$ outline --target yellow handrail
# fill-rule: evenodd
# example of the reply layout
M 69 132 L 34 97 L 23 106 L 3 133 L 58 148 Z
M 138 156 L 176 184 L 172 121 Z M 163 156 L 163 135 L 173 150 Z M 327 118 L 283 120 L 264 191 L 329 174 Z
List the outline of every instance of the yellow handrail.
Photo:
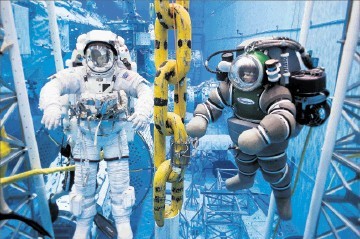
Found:
M 39 169 L 35 169 L 21 173 L 12 176 L 1 178 L 0 179 L 0 184 L 3 185 L 12 183 L 23 179 L 32 176 L 42 174 L 48 174 L 63 171 L 73 171 L 75 170 L 75 166 L 73 165 L 74 166 L 70 166 L 51 168 Z
M 154 178 L 154 217 L 157 225 L 161 228 L 164 224 L 164 218 L 176 216 L 180 211 L 182 206 L 183 196 L 183 178 L 187 161 L 183 163 L 183 152 L 187 151 L 187 135 L 185 130 L 184 121 L 186 110 L 186 82 L 185 77 L 190 67 L 191 57 L 191 20 L 188 12 L 189 4 L 189 0 L 178 0 L 174 3 L 170 4 L 168 0 L 155 0 L 154 2 L 157 18 L 155 22 L 155 65 L 157 70 L 154 85 L 154 122 L 155 126 L 154 135 L 154 158 L 156 171 Z M 168 59 L 168 39 L 167 37 L 168 29 L 176 29 L 175 45 L 176 49 L 176 60 Z M 171 160 L 166 160 L 166 144 L 165 137 L 174 134 L 173 155 Z M 168 102 L 168 83 L 175 85 L 174 94 L 174 112 L 168 112 L 167 104 Z M 165 208 L 165 192 L 166 182 L 172 183 L 172 203 Z

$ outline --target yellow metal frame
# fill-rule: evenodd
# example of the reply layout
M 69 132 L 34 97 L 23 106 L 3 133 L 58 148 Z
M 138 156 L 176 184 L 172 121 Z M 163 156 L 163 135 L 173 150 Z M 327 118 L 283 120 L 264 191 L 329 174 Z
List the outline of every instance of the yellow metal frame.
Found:
M 154 216 L 156 224 L 161 228 L 164 224 L 164 218 L 174 217 L 181 211 L 183 200 L 183 178 L 186 165 L 181 165 L 180 170 L 174 170 L 170 160 L 166 160 L 166 141 L 164 137 L 174 135 L 174 154 L 172 161 L 179 165 L 181 164 L 180 152 L 185 150 L 183 146 L 187 143 L 187 134 L 185 130 L 184 121 L 186 110 L 186 82 L 185 77 L 190 67 L 191 57 L 191 20 L 188 12 L 189 6 L 189 0 L 178 0 L 174 3 L 170 4 L 168 0 L 155 0 L 154 3 L 157 17 L 155 23 L 155 65 L 157 70 L 154 85 L 154 122 L 155 126 L 154 135 L 154 158 L 156 171 L 154 178 Z M 175 44 L 176 50 L 176 60 L 168 59 L 168 29 L 172 29 L 176 30 Z M 167 104 L 168 100 L 168 84 L 175 84 L 174 95 L 174 112 L 168 112 Z M 165 196 L 166 182 L 172 183 L 172 197 L 171 204 L 165 207 Z

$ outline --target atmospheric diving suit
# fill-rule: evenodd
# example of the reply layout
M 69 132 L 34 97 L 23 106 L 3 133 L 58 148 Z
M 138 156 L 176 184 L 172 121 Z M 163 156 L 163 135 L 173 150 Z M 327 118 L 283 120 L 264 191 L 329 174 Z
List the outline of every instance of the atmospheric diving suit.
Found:
M 228 128 L 230 136 L 235 145 L 232 149 L 238 169 L 237 175 L 226 180 L 227 189 L 233 191 L 252 187 L 256 172 L 260 168 L 264 179 L 269 182 L 273 191 L 279 215 L 283 220 L 288 220 L 292 217 L 291 204 L 291 175 L 285 151 L 287 147 L 289 139 L 297 134 L 301 126 L 298 122 L 311 126 L 320 125 L 325 121 L 329 114 L 329 106 L 325 103 L 328 93 L 325 87 L 325 74 L 322 68 L 314 68 L 311 63 L 310 57 L 299 43 L 287 38 L 278 38 L 274 37 L 247 41 L 242 44 L 236 49 L 216 52 L 207 59 L 222 52 L 222 60 L 218 65 L 216 71 L 210 70 L 206 61 L 205 65 L 209 71 L 216 74 L 220 83 L 217 89 L 211 92 L 207 101 L 198 105 L 191 120 L 186 127 L 188 135 L 195 138 L 200 138 L 205 134 L 208 124 L 217 120 L 225 107 L 231 107 L 233 111 L 233 117 L 228 119 Z M 310 70 L 302 71 L 297 52 L 301 55 L 303 62 Z M 234 60 L 233 51 L 238 55 Z M 307 97 L 302 97 L 301 92 Z
M 49 129 L 56 128 L 61 122 L 62 111 L 61 96 L 65 94 L 75 94 L 76 100 L 74 106 L 70 108 L 70 138 L 74 143 L 72 152 L 75 163 L 75 181 L 70 194 L 70 207 L 77 220 L 76 230 L 73 238 L 90 238 L 90 229 L 96 212 L 95 192 L 98 163 L 100 159 L 100 151 L 103 150 L 103 157 L 107 164 L 107 169 L 110 186 L 111 208 L 118 234 L 118 238 L 127 239 L 134 237 L 130 226 L 130 216 L 135 200 L 135 189 L 129 185 L 129 153 L 127 137 L 124 127 L 124 121 L 131 121 L 135 130 L 141 130 L 147 126 L 152 115 L 153 103 L 152 92 L 146 80 L 131 69 L 130 55 L 123 39 L 110 31 L 94 30 L 78 37 L 76 46 L 77 62 L 74 61 L 78 66 L 63 70 L 52 76 L 50 81 L 42 89 L 40 95 L 40 108 L 45 111 L 41 122 Z M 134 113 L 127 118 L 128 96 L 138 98 Z M 79 59 L 83 58 L 82 65 Z

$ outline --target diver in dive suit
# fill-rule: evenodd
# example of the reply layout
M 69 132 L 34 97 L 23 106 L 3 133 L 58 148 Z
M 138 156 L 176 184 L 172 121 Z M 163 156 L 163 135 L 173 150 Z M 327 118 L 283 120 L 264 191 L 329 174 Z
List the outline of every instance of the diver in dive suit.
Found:
M 208 60 L 216 54 L 222 53 L 222 61 L 218 64 L 217 71 L 212 71 L 205 65 L 211 73 L 216 73 L 220 83 L 217 89 L 212 91 L 207 101 L 197 106 L 192 119 L 186 126 L 187 134 L 194 138 L 199 138 L 205 135 L 208 124 L 217 120 L 225 107 L 231 107 L 233 111 L 233 117 L 228 119 L 228 128 L 230 136 L 235 145 L 232 150 L 238 169 L 237 175 L 226 180 L 226 188 L 232 191 L 250 188 L 254 183 L 255 175 L 259 167 L 265 180 L 269 182 L 273 191 L 279 215 L 283 220 L 288 220 L 292 217 L 291 202 L 291 174 L 287 161 L 286 150 L 290 138 L 297 135 L 301 126 L 298 122 L 308 125 L 313 126 L 322 124 L 328 116 L 329 110 L 326 100 L 328 93 L 325 87 L 325 74 L 322 68 L 313 68 L 309 62 L 309 57 L 300 44 L 288 38 L 275 38 L 252 39 L 241 44 L 237 49 L 220 51 L 210 56 Z M 301 71 L 300 61 L 295 53 L 301 53 L 301 57 L 310 70 L 306 71 Z M 306 92 L 306 100 L 301 96 L 300 92 Z M 236 52 L 237 56 L 235 60 L 232 52 Z
M 135 130 L 142 130 L 147 126 L 152 115 L 153 103 L 152 92 L 146 80 L 134 71 L 131 70 L 130 55 L 125 44 L 124 39 L 109 31 L 94 30 L 78 37 L 75 54 L 78 54 L 84 58 L 83 65 L 63 70 L 52 76 L 50 81 L 42 88 L 40 96 L 40 108 L 45 111 L 41 122 L 49 129 L 56 128 L 61 122 L 62 111 L 61 96 L 67 94 L 76 94 L 75 106 L 71 108 L 70 125 L 70 137 L 73 144 L 72 154 L 75 161 L 75 181 L 70 194 L 70 205 L 72 213 L 77 217 L 77 225 L 73 239 L 90 238 L 90 229 L 96 212 L 95 189 L 98 165 L 100 158 L 100 151 L 103 150 L 108 172 L 110 186 L 111 208 L 119 239 L 128 239 L 133 238 L 130 222 L 130 216 L 135 200 L 135 189 L 130 185 L 129 166 L 129 151 L 126 133 L 124 127 L 124 121 L 131 121 Z M 136 110 L 131 116 L 127 117 L 128 96 L 137 98 Z

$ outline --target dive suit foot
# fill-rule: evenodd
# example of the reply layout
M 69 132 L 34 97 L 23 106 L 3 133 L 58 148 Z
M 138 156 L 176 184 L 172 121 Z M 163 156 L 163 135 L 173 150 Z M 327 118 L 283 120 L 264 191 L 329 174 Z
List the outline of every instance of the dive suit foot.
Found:
M 250 176 L 247 176 L 238 174 L 234 176 L 230 178 L 229 178 L 225 181 L 226 187 L 228 190 L 233 191 L 244 189 L 247 189 L 253 186 L 254 182 L 254 175 Z
M 290 220 L 292 217 L 291 197 L 283 198 L 279 198 L 275 197 L 275 201 L 276 203 L 279 216 L 282 220 Z

